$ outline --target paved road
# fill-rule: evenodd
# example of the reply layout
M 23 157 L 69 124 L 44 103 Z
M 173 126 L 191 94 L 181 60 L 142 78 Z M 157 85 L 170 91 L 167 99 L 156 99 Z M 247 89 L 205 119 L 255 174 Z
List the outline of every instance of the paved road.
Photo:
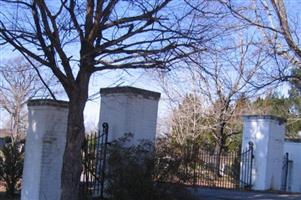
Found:
M 203 188 L 195 190 L 194 189 L 194 194 L 197 194 L 200 200 L 301 200 L 301 194 L 281 194 L 273 193 L 246 191 L 228 190 L 218 189 Z

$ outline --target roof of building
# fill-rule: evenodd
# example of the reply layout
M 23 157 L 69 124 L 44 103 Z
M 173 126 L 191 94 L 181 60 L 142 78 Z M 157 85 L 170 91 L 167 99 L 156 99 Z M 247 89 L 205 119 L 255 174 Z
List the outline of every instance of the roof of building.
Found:
M 27 102 L 28 107 L 29 106 L 52 106 L 59 107 L 68 108 L 69 104 L 68 101 L 55 100 L 51 99 L 32 99 Z
M 296 137 L 296 138 L 287 137 L 286 136 L 285 141 L 289 142 L 300 143 L 301 143 L 301 138 Z
M 285 123 L 287 120 L 284 118 L 278 116 L 272 115 L 243 115 L 243 118 L 248 119 L 253 119 L 251 118 L 255 119 L 253 118 L 262 119 L 269 119 L 279 121 L 279 123 Z
M 128 93 L 138 95 L 144 96 L 142 97 L 146 98 L 151 98 L 159 100 L 158 99 L 160 98 L 161 94 L 157 92 L 146 90 L 139 88 L 132 87 L 128 86 L 122 86 L 124 87 L 119 87 L 105 88 L 101 88 L 100 91 L 101 94 L 109 94 L 124 93 Z

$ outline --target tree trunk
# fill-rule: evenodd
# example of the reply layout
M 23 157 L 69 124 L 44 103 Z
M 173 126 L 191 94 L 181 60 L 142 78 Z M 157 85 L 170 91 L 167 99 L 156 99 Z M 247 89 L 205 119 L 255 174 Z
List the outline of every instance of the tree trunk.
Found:
M 217 134 L 219 137 L 219 141 L 217 141 L 215 147 L 214 151 L 215 159 L 215 171 L 216 175 L 220 176 L 222 175 L 221 166 L 221 156 L 223 149 L 225 145 L 225 140 L 224 131 L 225 123 L 221 123 L 219 128 L 217 130 Z
M 66 145 L 63 160 L 63 166 L 61 178 L 62 178 L 61 189 L 62 189 L 61 194 L 61 200 L 75 200 L 78 198 L 79 184 L 80 177 L 81 171 L 81 147 L 84 140 L 84 134 L 85 130 L 84 128 L 83 109 L 80 108 L 83 106 L 79 106 L 80 102 L 70 101 L 68 117 L 68 123 L 66 141 Z
M 67 129 L 66 144 L 63 159 L 63 165 L 61 177 L 61 200 L 78 200 L 79 196 L 80 177 L 82 168 L 81 157 L 81 148 L 84 141 L 85 136 L 84 117 L 83 113 L 88 96 L 89 74 L 85 74 L 82 78 L 79 79 L 76 87 L 73 87 L 72 91 L 68 93 L 69 97 L 69 103 L 68 124 Z
M 215 147 L 214 153 L 215 157 L 215 173 L 217 176 L 221 176 L 220 169 L 221 165 L 220 167 L 221 161 L 221 153 L 222 149 L 220 144 L 217 143 Z

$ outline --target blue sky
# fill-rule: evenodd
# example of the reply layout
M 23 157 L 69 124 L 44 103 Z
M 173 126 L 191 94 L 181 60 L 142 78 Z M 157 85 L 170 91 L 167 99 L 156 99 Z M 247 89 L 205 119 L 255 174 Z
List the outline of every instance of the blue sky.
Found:
M 112 87 L 120 85 L 127 85 L 151 90 L 159 92 L 161 91 L 160 88 L 150 76 L 148 76 L 145 70 L 128 70 L 127 72 L 123 71 L 99 72 L 93 75 L 90 84 L 90 88 L 89 93 L 90 95 L 98 93 L 100 88 L 107 87 Z M 99 106 L 100 99 L 98 94 L 94 96 L 98 97 L 92 101 L 88 101 L 86 106 L 85 113 L 87 125 L 92 124 L 96 125 L 98 120 Z M 12 59 L 20 55 L 9 46 L 5 45 L 6 46 L 0 46 L 0 65 L 3 65 L 7 60 Z M 19 22 L 21 26 L 25 26 L 21 19 L 27 19 L 28 16 L 22 12 L 16 13 L 17 11 L 14 9 L 8 8 L 5 12 L 5 16 L 8 12 L 8 15 L 11 14 L 11 18 L 17 22 Z M 68 56 L 72 55 L 74 59 L 78 57 L 79 51 L 74 50 L 80 48 L 73 44 L 64 49 L 68 55 Z M 3 124 L 3 118 L 5 118 L 5 114 L 1 110 L 0 115 L 0 128 Z M 57 99 L 67 100 L 66 95 L 61 95 Z M 181 11 L 177 10 L 177 14 L 183 12 L 184 8 L 182 7 Z M 140 40 L 144 38 L 138 36 L 134 39 Z M 177 4 L 181 1 L 174 1 L 173 5 Z M 31 50 L 35 51 L 35 47 L 30 46 Z M 123 12 L 121 8 L 118 8 L 120 12 Z M 15 16 L 20 17 L 16 20 Z M 77 69 L 76 65 L 73 69 Z M 163 108 L 159 110 L 164 110 Z M 121 6 L 123 5 L 121 2 Z
M 158 82 L 154 79 L 155 75 L 154 71 L 136 70 L 129 70 L 128 73 L 124 71 L 119 71 L 103 72 L 97 73 L 92 77 L 90 85 L 90 95 L 98 93 L 100 88 L 107 87 L 112 87 L 120 85 L 127 85 L 141 88 L 164 93 L 163 92 Z M 88 101 L 86 107 L 85 111 L 86 123 L 88 127 L 92 127 L 97 125 L 98 120 L 100 100 L 99 95 L 95 95 L 95 99 Z M 7 46 L 1 46 L 0 53 L 0 62 L 1 66 L 7 59 L 9 59 L 16 57 L 19 54 Z M 301 0 L 290 0 L 286 1 L 287 9 L 291 11 L 290 15 L 300 15 L 301 6 Z M 166 98 L 163 93 L 162 100 L 160 101 L 159 112 L 159 116 L 164 117 L 168 111 L 168 102 L 162 101 L 167 99 Z M 1 110 L 0 113 L 0 127 L 4 124 L 2 119 L 6 117 Z M 279 89 L 284 93 L 286 93 L 287 87 L 285 86 Z M 180 83 L 184 85 L 179 84 L 174 87 L 186 87 L 186 84 Z M 61 95 L 61 99 L 65 99 L 67 98 Z M 300 9 L 294 9 L 298 7 Z
M 99 92 L 100 88 L 108 87 L 123 86 L 130 86 L 137 87 L 154 91 L 158 92 L 162 92 L 161 88 L 151 75 L 155 72 L 151 70 L 145 71 L 147 70 L 128 70 L 127 72 L 123 71 L 118 71 L 100 72 L 93 75 L 91 79 L 90 85 L 90 89 L 89 94 L 93 95 L 93 99 L 88 101 L 86 105 L 85 112 L 85 122 L 88 129 L 91 129 L 97 126 L 99 116 L 100 104 L 100 97 Z M 0 67 L 4 65 L 7 60 L 20 56 L 18 52 L 12 50 L 10 47 L 6 46 L 5 47 L 1 46 L 0 51 Z M 0 107 L 0 129 L 4 126 L 5 121 L 9 119 L 6 112 Z M 160 116 L 166 111 L 166 107 L 162 100 L 160 103 Z M 65 95 L 61 95 L 56 98 L 63 100 L 67 100 L 67 97 Z

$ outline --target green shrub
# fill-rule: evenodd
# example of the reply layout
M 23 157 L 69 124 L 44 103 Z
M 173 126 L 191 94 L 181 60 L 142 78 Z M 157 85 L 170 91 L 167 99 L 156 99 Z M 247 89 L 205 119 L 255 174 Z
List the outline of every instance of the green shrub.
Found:
M 179 199 L 185 192 L 185 199 L 191 199 L 188 192 L 182 187 L 175 187 L 175 185 L 167 184 L 168 176 L 165 176 L 166 173 L 171 173 L 176 171 L 177 165 L 165 162 L 167 160 L 162 158 L 163 154 L 157 154 L 153 144 L 148 141 L 143 141 L 136 145 L 129 145 L 129 143 L 132 138 L 132 134 L 127 134 L 126 136 L 114 142 L 109 146 L 107 174 L 105 180 L 106 189 L 105 193 L 109 200 L 167 200 Z
M 12 138 L 10 136 L 6 136 L 5 138 L 4 136 L 4 142 L 5 144 L 10 143 L 12 142 Z
M 0 180 L 5 182 L 6 192 L 9 196 L 13 196 L 15 194 L 19 187 L 20 180 L 22 176 L 23 166 L 24 155 L 24 151 L 19 149 L 20 145 L 16 143 L 7 143 L 3 148 L 0 153 Z

